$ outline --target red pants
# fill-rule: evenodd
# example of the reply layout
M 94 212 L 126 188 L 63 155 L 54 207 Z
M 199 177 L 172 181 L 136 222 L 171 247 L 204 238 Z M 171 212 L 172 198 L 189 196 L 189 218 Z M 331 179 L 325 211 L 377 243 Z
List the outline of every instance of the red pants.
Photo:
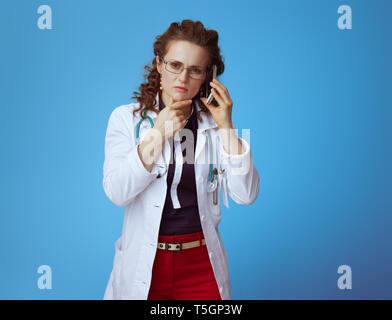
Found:
M 217 284 L 209 258 L 206 244 L 201 246 L 177 251 L 173 251 L 157 249 L 153 267 L 151 284 L 147 300 L 221 300 Z M 159 235 L 158 242 L 188 242 L 197 240 L 201 241 L 204 237 L 203 232 L 199 232 L 180 235 Z

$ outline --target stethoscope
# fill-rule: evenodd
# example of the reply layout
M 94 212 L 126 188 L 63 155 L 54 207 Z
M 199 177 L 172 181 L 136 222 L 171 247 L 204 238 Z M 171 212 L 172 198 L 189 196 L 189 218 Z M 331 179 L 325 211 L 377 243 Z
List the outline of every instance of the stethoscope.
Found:
M 217 187 L 218 183 L 217 178 L 218 173 L 217 168 L 213 168 L 213 147 L 211 135 L 208 129 L 207 131 L 208 135 L 209 153 L 209 176 L 207 184 L 207 192 L 214 192 L 213 195 L 213 202 L 216 206 L 217 202 L 217 193 L 218 189 Z M 139 141 L 140 129 L 141 124 L 144 120 L 148 119 L 151 127 L 152 129 L 154 127 L 154 123 L 150 116 L 146 115 L 145 111 L 144 110 L 143 115 L 143 116 L 139 121 L 136 127 L 136 140 Z M 161 176 L 165 173 L 166 173 L 167 167 L 165 162 L 165 172 L 159 175 Z

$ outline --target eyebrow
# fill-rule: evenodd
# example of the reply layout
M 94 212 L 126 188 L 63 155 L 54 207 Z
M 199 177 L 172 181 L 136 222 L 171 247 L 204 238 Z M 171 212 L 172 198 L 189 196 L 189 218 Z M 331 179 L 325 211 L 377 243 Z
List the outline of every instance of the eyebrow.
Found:
M 170 61 L 178 62 L 182 64 L 184 64 L 184 63 L 178 60 L 174 59 L 167 59 Z M 197 65 L 193 65 L 189 67 L 195 67 L 204 68 L 201 66 Z

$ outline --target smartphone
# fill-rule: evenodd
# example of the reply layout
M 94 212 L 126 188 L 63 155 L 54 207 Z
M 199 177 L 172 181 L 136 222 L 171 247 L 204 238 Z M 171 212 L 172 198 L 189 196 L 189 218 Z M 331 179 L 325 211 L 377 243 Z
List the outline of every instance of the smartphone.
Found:
M 212 103 L 215 107 L 219 106 L 219 105 L 216 100 L 215 100 L 211 91 L 211 86 L 208 85 L 210 94 L 208 96 L 208 91 L 207 93 L 208 97 L 206 101 L 208 105 L 209 104 L 212 102 Z M 213 75 L 212 79 L 216 79 L 217 75 L 217 67 L 214 63 L 212 70 L 213 68 Z

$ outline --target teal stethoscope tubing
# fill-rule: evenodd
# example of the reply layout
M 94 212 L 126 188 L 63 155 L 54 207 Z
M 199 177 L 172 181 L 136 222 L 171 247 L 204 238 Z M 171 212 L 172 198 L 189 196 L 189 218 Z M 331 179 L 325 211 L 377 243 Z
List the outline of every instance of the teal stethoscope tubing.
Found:
M 212 141 L 211 136 L 209 131 L 208 130 L 209 146 L 210 144 L 209 153 L 210 160 L 209 169 L 209 182 L 211 182 L 212 183 L 214 179 L 213 174 L 213 163 L 212 165 L 213 158 L 212 145 Z M 136 139 L 139 139 L 140 127 L 141 124 L 145 118 L 141 118 L 136 127 Z M 143 114 L 149 121 L 152 129 L 154 127 L 154 123 L 153 120 L 149 116 L 144 113 Z
M 136 129 L 136 139 L 139 139 L 140 127 L 141 124 L 144 119 L 142 117 L 138 123 Z M 154 127 L 154 123 L 152 119 L 147 114 L 146 116 L 144 112 L 143 114 L 149 121 L 152 129 Z

